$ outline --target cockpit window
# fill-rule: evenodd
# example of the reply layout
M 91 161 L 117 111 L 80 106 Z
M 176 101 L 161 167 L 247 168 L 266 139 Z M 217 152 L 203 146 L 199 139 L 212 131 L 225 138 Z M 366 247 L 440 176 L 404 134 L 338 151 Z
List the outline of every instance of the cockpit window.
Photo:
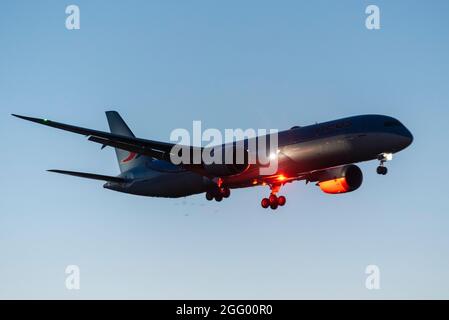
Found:
M 397 120 L 387 120 L 389 121 L 385 121 L 384 124 L 385 127 L 388 127 L 401 126 L 401 123 Z

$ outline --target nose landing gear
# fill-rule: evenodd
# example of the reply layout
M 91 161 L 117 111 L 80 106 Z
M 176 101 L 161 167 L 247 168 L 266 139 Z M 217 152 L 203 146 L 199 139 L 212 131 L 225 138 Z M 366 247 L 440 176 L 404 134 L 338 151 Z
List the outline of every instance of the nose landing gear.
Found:
M 382 165 L 384 164 L 382 164 L 378 166 L 376 170 L 377 174 L 382 175 L 386 175 L 388 171 L 388 168 L 384 166 Z
M 383 153 L 378 156 L 378 160 L 380 161 L 380 165 L 378 166 L 376 170 L 377 174 L 382 175 L 386 175 L 388 171 L 387 167 L 384 166 L 384 163 L 393 159 L 393 154 L 391 153 Z

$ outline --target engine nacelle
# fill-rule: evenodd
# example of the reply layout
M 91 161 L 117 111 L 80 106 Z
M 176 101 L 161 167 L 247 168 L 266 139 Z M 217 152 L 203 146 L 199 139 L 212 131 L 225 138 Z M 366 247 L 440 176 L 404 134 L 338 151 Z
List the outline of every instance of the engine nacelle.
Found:
M 363 179 L 363 175 L 361 170 L 358 166 L 354 165 L 347 165 L 322 171 L 315 173 L 315 178 L 320 188 L 323 192 L 331 194 L 335 194 L 351 192 L 357 189 L 361 186 Z

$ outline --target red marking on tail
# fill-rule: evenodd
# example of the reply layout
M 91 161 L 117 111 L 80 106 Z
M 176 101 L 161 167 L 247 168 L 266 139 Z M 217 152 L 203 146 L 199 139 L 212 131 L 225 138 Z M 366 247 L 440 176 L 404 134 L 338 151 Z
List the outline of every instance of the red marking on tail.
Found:
M 127 157 L 120 162 L 122 163 L 126 163 L 131 161 L 135 159 L 137 155 L 136 153 L 132 152 L 130 152 L 128 156 L 129 157 Z

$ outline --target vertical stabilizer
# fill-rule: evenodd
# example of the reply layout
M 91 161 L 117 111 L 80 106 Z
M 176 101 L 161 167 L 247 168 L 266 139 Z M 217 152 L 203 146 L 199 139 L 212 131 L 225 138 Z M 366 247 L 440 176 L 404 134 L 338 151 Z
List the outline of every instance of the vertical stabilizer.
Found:
M 121 172 L 124 172 L 138 166 L 144 166 L 146 161 L 151 161 L 151 159 L 144 156 L 140 156 L 136 153 L 123 150 L 116 148 L 115 149 L 119 166 Z M 121 117 L 118 112 L 114 111 L 107 111 L 106 115 L 109 125 L 111 133 L 128 137 L 135 137 L 130 129 Z

